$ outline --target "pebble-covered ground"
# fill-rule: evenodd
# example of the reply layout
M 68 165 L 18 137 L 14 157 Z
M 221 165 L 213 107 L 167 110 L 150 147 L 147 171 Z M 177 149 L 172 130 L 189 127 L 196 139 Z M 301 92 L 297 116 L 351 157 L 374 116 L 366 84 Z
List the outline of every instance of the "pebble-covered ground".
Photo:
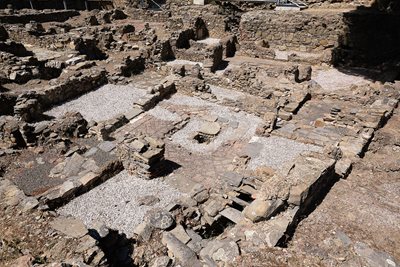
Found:
M 251 158 L 251 159 L 247 168 L 254 169 L 261 166 L 267 166 L 277 170 L 281 169 L 285 165 L 292 162 L 298 156 L 302 153 L 308 151 L 313 151 L 317 152 L 322 151 L 320 147 L 314 145 L 306 144 L 291 140 L 286 138 L 272 136 L 270 137 L 253 137 L 250 142 L 257 150 L 256 156 Z
M 317 82 L 324 90 L 329 91 L 333 91 L 347 89 L 353 85 L 365 85 L 369 83 L 364 77 L 345 73 L 341 72 L 337 69 L 332 68 L 325 70 L 317 70 L 313 76 L 313 80 Z
M 59 117 L 68 112 L 73 111 L 80 112 L 86 120 L 102 121 L 113 118 L 119 114 L 122 114 L 132 109 L 134 102 L 146 94 L 146 90 L 138 88 L 132 85 L 123 85 L 125 86 L 108 84 L 96 90 L 83 95 L 78 98 L 55 107 L 45 113 L 45 114 L 50 116 Z
M 164 208 L 182 196 L 183 194 L 158 179 L 148 180 L 140 179 L 130 175 L 125 170 L 103 184 L 76 198 L 58 210 L 61 215 L 70 215 L 82 220 L 89 228 L 98 222 L 103 223 L 108 227 L 112 229 L 116 229 L 124 233 L 130 238 L 133 234 L 134 227 L 142 222 L 147 212 L 152 209 Z M 152 206 L 140 205 L 140 197 L 153 196 L 159 198 L 160 201 Z

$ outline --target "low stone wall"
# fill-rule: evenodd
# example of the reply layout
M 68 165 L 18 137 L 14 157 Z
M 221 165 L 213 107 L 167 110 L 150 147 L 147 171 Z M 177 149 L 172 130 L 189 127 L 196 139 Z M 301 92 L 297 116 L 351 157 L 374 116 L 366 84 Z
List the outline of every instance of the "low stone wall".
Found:
M 48 108 L 54 105 L 61 103 L 95 89 L 102 85 L 107 83 L 106 71 L 101 69 L 92 69 L 83 71 L 82 75 L 78 76 L 74 76 L 70 77 L 67 81 L 44 90 L 43 92 L 40 92 L 39 98 L 39 102 L 44 109 Z

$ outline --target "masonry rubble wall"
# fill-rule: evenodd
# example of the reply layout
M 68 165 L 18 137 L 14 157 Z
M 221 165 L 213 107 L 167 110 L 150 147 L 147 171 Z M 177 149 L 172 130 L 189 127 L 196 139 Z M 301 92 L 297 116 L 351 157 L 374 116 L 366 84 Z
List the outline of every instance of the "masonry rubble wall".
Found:
M 398 30 L 400 26 L 400 17 L 394 14 L 381 13 L 374 10 L 358 10 L 346 12 L 312 11 L 293 12 L 264 10 L 262 11 L 252 11 L 244 14 L 240 23 L 240 33 L 239 40 L 241 53 L 245 55 L 266 58 L 272 58 L 274 53 L 267 53 L 271 50 L 291 51 L 321 54 L 320 61 L 332 63 L 345 63 L 349 65 L 377 65 L 393 59 L 393 55 L 399 54 L 400 48 L 400 34 Z
M 269 48 L 284 50 L 294 50 L 306 52 L 321 51 L 338 45 L 338 36 L 343 32 L 343 23 L 340 15 L 334 14 L 314 14 L 303 12 L 292 12 L 289 14 L 284 11 L 254 11 L 243 14 L 240 26 L 240 42 L 244 49 L 258 41 L 264 41 Z

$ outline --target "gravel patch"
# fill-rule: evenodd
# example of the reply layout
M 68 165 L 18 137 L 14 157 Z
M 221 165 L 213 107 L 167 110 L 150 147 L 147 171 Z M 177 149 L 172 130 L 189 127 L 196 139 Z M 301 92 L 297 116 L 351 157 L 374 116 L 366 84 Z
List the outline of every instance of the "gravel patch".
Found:
M 302 153 L 307 151 L 311 151 L 320 152 L 322 148 L 314 145 L 306 144 L 280 137 L 270 136 L 272 137 L 254 137 L 250 140 L 249 144 L 256 150 L 257 155 L 253 156 L 249 162 L 248 167 L 249 169 L 254 170 L 262 166 L 268 166 L 276 170 L 280 170 L 285 165 L 293 161 L 298 156 Z
M 91 121 L 89 120 L 100 121 L 107 120 L 132 109 L 134 102 L 146 94 L 146 90 L 138 88 L 132 85 L 123 85 L 125 86 L 108 84 L 96 90 L 83 95 L 78 98 L 55 107 L 44 113 L 47 115 L 57 117 L 61 116 L 67 112 L 75 111 L 81 113 L 86 120 Z
M 180 145 L 190 151 L 203 154 L 213 152 L 215 151 L 226 142 L 237 140 L 249 140 L 255 133 L 258 126 L 263 121 L 258 117 L 241 111 L 239 112 L 235 112 L 224 106 L 222 106 L 193 97 L 190 97 L 177 94 L 165 101 L 172 104 L 188 106 L 188 111 L 192 106 L 195 110 L 199 107 L 203 107 L 203 113 L 209 115 L 218 117 L 222 127 L 221 132 L 209 143 L 199 143 L 193 138 L 195 135 L 201 128 L 203 121 L 200 117 L 192 117 L 186 126 L 182 129 L 178 131 L 171 137 L 173 143 Z
M 288 61 L 289 60 L 289 56 L 293 55 L 293 54 L 302 59 L 317 60 L 321 57 L 322 57 L 322 54 L 320 53 L 312 53 L 297 51 L 291 50 L 283 51 L 276 49 L 274 50 L 275 54 L 275 59 L 278 60 Z
M 205 39 L 196 41 L 199 43 L 207 44 L 208 45 L 219 44 L 221 39 L 215 38 L 207 38 Z
M 363 85 L 368 84 L 368 81 L 362 77 L 354 75 L 343 73 L 336 69 L 332 69 L 315 71 L 315 75 L 313 72 L 313 80 L 317 82 L 325 90 L 330 91 L 334 91 L 342 89 L 347 89 L 354 85 Z
M 183 194 L 165 183 L 157 179 L 153 180 L 143 180 L 130 175 L 125 170 L 99 186 L 84 194 L 76 198 L 58 210 L 61 215 L 70 215 L 83 221 L 87 227 L 92 227 L 98 222 L 104 223 L 107 227 L 118 230 L 124 233 L 129 237 L 132 237 L 134 228 L 143 221 L 147 212 L 152 209 L 162 209 L 183 196 Z M 138 201 L 140 197 L 152 195 L 160 199 L 160 201 L 152 206 L 139 205 Z
M 201 67 L 203 67 L 203 63 L 199 62 L 192 61 L 186 60 L 175 60 L 167 62 L 168 67 L 169 66 L 178 65 L 194 65 L 198 64 Z

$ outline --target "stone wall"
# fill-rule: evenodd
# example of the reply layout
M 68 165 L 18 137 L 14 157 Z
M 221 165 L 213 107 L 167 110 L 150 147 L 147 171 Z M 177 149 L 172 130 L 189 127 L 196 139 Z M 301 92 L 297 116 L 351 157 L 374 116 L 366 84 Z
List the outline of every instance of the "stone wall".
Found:
M 343 32 L 343 24 L 340 15 L 327 13 L 296 12 L 272 11 L 253 11 L 243 14 L 240 26 L 240 36 L 239 41 L 245 47 L 261 40 L 265 42 L 265 46 L 273 49 L 301 51 L 305 52 L 320 51 L 337 46 L 338 42 L 338 36 Z
M 39 102 L 44 109 L 48 108 L 54 105 L 61 103 L 95 89 L 102 85 L 107 83 L 106 71 L 102 69 L 98 68 L 99 69 L 83 70 L 76 76 L 72 76 L 68 78 L 68 80 L 57 85 L 52 86 L 41 91 L 39 97 Z
M 204 6 L 176 6 L 172 9 L 167 11 L 158 11 L 138 9 L 129 9 L 127 12 L 130 16 L 148 22 L 162 22 L 167 23 L 168 30 L 176 31 L 192 26 L 193 19 L 197 17 L 202 18 L 206 24 L 210 37 L 221 38 L 230 34 L 226 32 L 227 24 L 226 19 L 221 13 L 220 7 L 215 5 L 208 5 Z
M 239 40 L 241 53 L 249 56 L 265 58 L 270 58 L 274 56 L 268 50 L 276 50 L 292 52 L 304 52 L 322 55 L 318 61 L 335 64 L 339 63 L 356 66 L 378 65 L 388 61 L 394 61 L 399 59 L 400 49 L 400 17 L 395 14 L 382 13 L 372 9 L 365 8 L 347 12 L 312 10 L 297 12 L 273 11 L 252 11 L 244 14 L 241 19 Z

